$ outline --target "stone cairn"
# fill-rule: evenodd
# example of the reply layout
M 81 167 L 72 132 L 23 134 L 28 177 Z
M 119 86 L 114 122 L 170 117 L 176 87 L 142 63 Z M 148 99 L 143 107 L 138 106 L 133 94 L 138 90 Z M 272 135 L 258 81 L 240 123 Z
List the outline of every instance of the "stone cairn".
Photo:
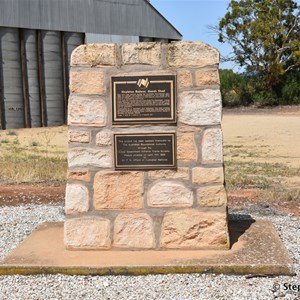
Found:
M 223 144 L 221 126 L 222 109 L 218 70 L 219 54 L 217 50 L 203 43 L 197 42 L 174 42 L 169 44 L 157 43 L 113 44 L 101 44 L 81 45 L 72 53 L 70 77 L 70 92 L 68 118 L 69 129 L 68 134 L 69 147 L 68 152 L 68 180 L 66 191 L 64 237 L 66 249 L 126 250 L 211 249 L 229 249 L 229 242 L 227 220 L 227 197 L 224 185 L 223 158 Z M 152 124 L 112 125 L 111 76 L 150 76 L 153 75 L 176 75 L 177 85 L 177 124 Z M 114 170 L 114 133 L 153 133 L 170 132 L 176 134 L 176 152 L 177 170 Z

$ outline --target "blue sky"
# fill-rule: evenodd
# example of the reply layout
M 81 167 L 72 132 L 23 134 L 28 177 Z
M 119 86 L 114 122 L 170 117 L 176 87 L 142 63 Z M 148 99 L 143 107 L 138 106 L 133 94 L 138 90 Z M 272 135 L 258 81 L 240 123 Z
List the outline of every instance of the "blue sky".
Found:
M 169 21 L 180 31 L 183 36 L 183 40 L 190 41 L 201 41 L 207 43 L 216 48 L 221 52 L 221 55 L 227 55 L 231 50 L 230 45 L 223 45 L 218 42 L 218 36 L 209 31 L 206 25 L 217 25 L 219 21 L 225 14 L 230 0 L 151 0 L 150 3 Z M 234 65 L 226 63 L 228 64 L 221 64 L 221 68 L 230 68 Z M 238 67 L 234 69 L 238 72 Z

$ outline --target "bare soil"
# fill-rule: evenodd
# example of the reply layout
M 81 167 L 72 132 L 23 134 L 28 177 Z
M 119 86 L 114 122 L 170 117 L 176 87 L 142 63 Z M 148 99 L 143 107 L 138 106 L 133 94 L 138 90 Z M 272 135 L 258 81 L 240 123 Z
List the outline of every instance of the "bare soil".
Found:
M 300 106 L 289 106 L 287 107 L 280 107 L 260 109 L 253 107 L 229 109 L 224 109 L 222 125 L 224 137 L 225 166 L 227 161 L 233 161 L 237 164 L 246 162 L 249 163 L 274 164 L 274 169 L 279 164 L 285 167 L 295 170 L 300 169 Z M 296 201 L 280 200 L 275 198 L 266 202 L 262 197 L 261 191 L 256 189 L 237 189 L 229 192 L 229 207 L 242 208 L 248 205 L 257 204 L 263 207 L 268 207 L 300 217 L 300 203 Z M 300 190 L 300 173 L 288 177 L 284 174 L 274 179 L 287 190 Z
M 236 114 L 241 115 L 241 114 L 262 115 L 286 115 L 284 116 L 291 115 L 300 115 L 300 105 L 294 105 L 292 106 L 285 106 L 267 107 L 261 108 L 254 106 L 241 107 L 227 108 L 223 108 L 223 113 L 226 114 Z
M 225 110 L 223 117 L 222 126 L 224 134 L 224 146 L 229 146 L 242 147 L 249 150 L 252 150 L 253 156 L 249 155 L 247 159 L 249 161 L 287 164 L 288 166 L 300 168 L 300 107 L 293 111 L 287 109 L 281 112 L 279 109 L 273 109 L 257 110 L 253 112 L 235 111 Z
M 18 185 L 4 186 L 0 186 L 0 206 L 16 206 L 28 204 L 62 204 L 64 201 L 65 189 L 65 185 L 60 184 L 59 186 L 51 185 L 50 186 L 44 185 Z
M 229 160 L 236 162 L 248 162 L 275 163 L 279 163 L 292 168 L 300 168 L 300 106 L 294 107 L 282 107 L 263 109 L 254 108 L 224 109 L 222 125 L 224 136 L 225 162 Z M 21 205 L 29 203 L 64 203 L 65 184 L 61 183 L 57 186 L 57 184 L 49 183 L 50 184 L 18 185 L 0 185 L 0 206 L 7 205 Z M 267 201 L 261 198 L 260 190 L 254 189 L 243 190 L 237 189 L 229 191 L 229 207 L 238 208 L 242 208 L 250 204 L 260 205 L 264 207 L 270 206 L 274 209 L 300 217 L 300 203 L 293 201 L 279 201 L 275 199 Z M 67 128 L 63 126 L 54 128 L 44 129 L 26 129 L 16 130 L 19 139 L 22 144 L 27 145 L 37 140 L 40 144 L 40 147 L 50 147 L 53 152 L 58 151 L 60 154 L 66 152 L 67 146 Z M 295 176 L 281 178 L 281 183 L 289 188 L 300 189 L 300 174 Z M 1 131 L 0 138 L 7 137 L 7 131 Z M 247 153 L 247 155 L 241 156 L 241 152 Z M 234 149 L 239 149 L 239 152 L 234 152 Z

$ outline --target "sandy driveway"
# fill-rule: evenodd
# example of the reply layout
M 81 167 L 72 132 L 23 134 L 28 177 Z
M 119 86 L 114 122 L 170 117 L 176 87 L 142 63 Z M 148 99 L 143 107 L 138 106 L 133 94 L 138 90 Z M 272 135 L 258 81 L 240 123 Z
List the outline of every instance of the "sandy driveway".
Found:
M 233 158 L 236 160 L 278 163 L 286 164 L 291 167 L 300 168 L 300 113 L 278 114 L 240 114 L 224 113 L 223 118 L 222 125 L 224 136 L 225 155 L 227 159 Z M 243 150 L 246 155 L 237 157 L 233 149 Z

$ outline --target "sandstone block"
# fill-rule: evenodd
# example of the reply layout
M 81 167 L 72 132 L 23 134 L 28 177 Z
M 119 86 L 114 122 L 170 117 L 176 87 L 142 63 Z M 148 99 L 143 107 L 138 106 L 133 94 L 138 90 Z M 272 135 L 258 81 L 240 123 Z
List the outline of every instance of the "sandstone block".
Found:
M 209 85 L 219 85 L 220 83 L 219 75 L 218 70 L 217 68 L 213 69 L 205 69 L 197 70 L 195 73 L 195 80 L 196 86 Z
M 99 146 L 108 146 L 112 144 L 112 134 L 110 130 L 104 130 L 97 133 L 96 138 L 96 144 Z
M 197 155 L 196 146 L 193 133 L 179 133 L 178 131 L 177 136 L 177 159 L 180 160 L 195 160 L 197 159 Z
M 223 184 L 224 182 L 224 174 L 223 169 L 222 167 L 212 168 L 211 168 L 196 167 L 192 169 L 192 182 L 196 184 L 216 183 L 220 183 Z
M 104 171 L 100 171 L 95 175 L 94 184 L 94 206 L 96 210 L 107 209 L 139 209 L 143 207 L 144 179 L 144 172 L 124 172 Z
M 69 99 L 68 116 L 68 121 L 69 125 L 74 125 L 95 126 L 102 127 L 106 125 L 107 117 L 107 110 L 106 105 L 103 99 L 99 98 L 92 98 L 81 96 L 71 95 Z
M 227 197 L 225 189 L 223 185 L 219 185 L 221 186 L 214 186 L 202 187 L 198 189 L 197 190 L 197 202 L 200 206 L 207 207 L 216 207 L 226 205 L 227 201 Z
M 133 64 L 139 64 L 154 65 L 159 66 L 161 62 L 161 45 L 158 43 L 138 43 L 134 44 L 130 43 L 132 44 L 123 44 L 122 47 L 122 55 L 123 63 L 124 65 Z
M 202 141 L 202 163 L 223 163 L 223 139 L 222 132 L 220 128 L 212 128 L 205 130 Z
M 153 180 L 158 179 L 183 179 L 188 180 L 189 178 L 189 168 L 183 167 L 178 167 L 177 170 L 161 170 L 149 171 L 148 174 L 149 178 Z
M 67 219 L 64 224 L 64 236 L 65 244 L 68 249 L 108 249 L 111 247 L 110 226 L 110 220 L 102 218 L 89 218 L 81 218 Z
M 104 94 L 106 91 L 103 71 L 101 71 L 101 69 L 94 68 L 86 69 L 77 69 L 71 68 L 70 77 L 70 92 L 72 93 L 87 94 Z
M 227 227 L 227 220 L 225 212 L 224 213 L 218 212 L 203 212 L 192 209 L 187 209 L 185 210 L 167 212 L 163 220 L 160 244 L 161 248 L 174 249 L 228 249 L 229 245 Z
M 184 124 L 179 124 L 177 128 L 180 133 L 190 133 L 199 134 L 203 132 L 204 130 L 204 129 L 198 126 L 192 126 Z
M 76 184 L 68 184 L 66 187 L 65 211 L 68 214 L 74 214 L 78 213 L 87 212 L 89 208 L 89 195 L 88 190 L 85 186 Z
M 148 205 L 152 207 L 185 207 L 193 205 L 193 192 L 184 186 L 183 184 L 171 181 L 163 181 L 157 183 L 152 187 L 148 193 Z
M 90 132 L 85 130 L 69 130 L 68 133 L 68 141 L 70 142 L 85 143 L 89 143 L 90 141 Z
M 196 42 L 178 42 L 174 43 L 168 44 L 168 50 L 167 57 L 168 65 L 171 67 L 202 67 L 210 65 L 214 65 L 219 63 L 219 52 L 214 48 L 206 44 L 200 42 L 194 43 Z
M 110 65 L 116 65 L 116 44 L 90 44 L 88 45 L 81 45 L 75 49 L 72 53 L 71 60 L 71 65 L 74 66 L 78 65 L 87 66 Z
M 131 248 L 150 249 L 155 247 L 155 239 L 153 226 L 153 222 L 150 216 L 144 213 L 133 213 L 127 214 L 123 213 L 118 215 L 115 221 L 114 228 L 114 247 L 125 248 Z
M 178 80 L 178 84 L 179 88 L 184 88 L 191 87 L 193 85 L 192 76 L 191 72 L 188 70 L 180 70 L 179 72 L 178 70 L 177 76 Z
M 86 166 L 90 165 L 94 167 L 100 167 L 104 168 L 113 166 L 112 165 L 112 153 L 111 149 L 102 148 L 98 149 L 86 148 L 82 148 L 76 147 L 78 148 L 73 148 L 69 149 L 68 154 L 68 162 L 69 168 L 72 168 Z
M 88 170 L 89 169 L 83 169 L 79 170 L 76 170 L 68 171 L 68 179 L 72 179 L 84 181 L 90 181 L 90 174 Z
M 219 90 L 206 89 L 199 91 L 186 91 L 179 94 L 179 121 L 185 124 L 192 125 L 211 125 L 220 124 L 221 120 L 221 94 Z

